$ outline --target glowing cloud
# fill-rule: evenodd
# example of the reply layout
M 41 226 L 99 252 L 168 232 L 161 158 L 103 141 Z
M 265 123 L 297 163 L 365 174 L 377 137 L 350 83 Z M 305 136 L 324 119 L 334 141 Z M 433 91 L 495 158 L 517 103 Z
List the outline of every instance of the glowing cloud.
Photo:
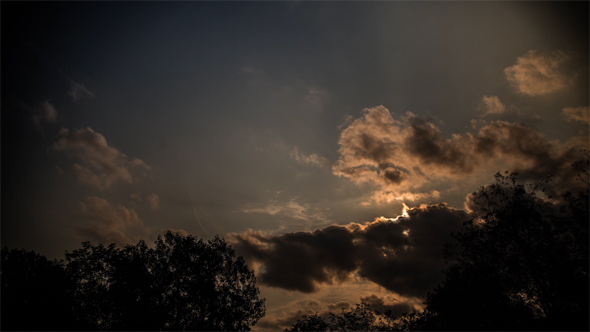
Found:
M 588 147 L 588 137 L 575 137 L 563 144 L 547 141 L 542 134 L 521 124 L 515 124 L 502 121 L 493 121 L 480 128 L 477 133 L 454 134 L 449 139 L 444 138 L 439 128 L 429 119 L 407 112 L 405 116 L 395 117 L 383 105 L 363 110 L 363 116 L 351 122 L 349 126 L 340 133 L 340 157 L 332 169 L 334 174 L 351 180 L 358 185 L 368 185 L 375 189 L 371 199 L 377 202 L 408 201 L 420 201 L 439 198 L 441 193 L 433 189 L 433 183 L 460 179 L 464 182 L 473 179 L 480 179 L 501 170 L 509 170 L 521 173 L 523 179 L 534 180 L 542 179 L 549 174 L 565 174 L 563 180 L 568 181 L 570 166 L 579 157 L 579 150 Z

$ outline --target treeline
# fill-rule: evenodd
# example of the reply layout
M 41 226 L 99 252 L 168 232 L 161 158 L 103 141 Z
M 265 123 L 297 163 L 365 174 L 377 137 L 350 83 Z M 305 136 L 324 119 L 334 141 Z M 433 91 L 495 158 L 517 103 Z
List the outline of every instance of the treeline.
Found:
M 258 298 L 259 290 L 255 282 L 254 272 L 247 267 L 241 257 L 235 258 L 234 250 L 223 240 L 217 237 L 207 242 L 169 232 L 157 240 L 154 248 L 149 248 L 144 241 L 118 249 L 114 244 L 107 247 L 92 245 L 85 241 L 82 248 L 66 254 L 66 261 L 51 261 L 36 253 L 22 250 L 2 248 L 1 290 L 2 294 L 1 330 L 235 330 L 249 330 L 265 313 L 265 300 Z
M 516 174 L 496 174 L 496 183 L 479 189 L 474 195 L 474 202 L 480 210 L 481 219 L 466 222 L 461 232 L 452 235 L 452 241 L 445 246 L 443 253 L 448 265 L 444 272 L 444 280 L 425 297 L 425 310 L 420 313 L 414 312 L 395 317 L 389 312 L 379 312 L 371 309 L 368 303 L 357 304 L 355 309 L 344 310 L 340 313 L 330 313 L 327 319 L 317 314 L 305 315 L 286 331 L 362 331 L 497 330 L 573 330 L 588 331 L 590 318 L 589 298 L 589 216 L 588 167 L 586 163 L 581 176 L 587 188 L 576 193 L 567 192 L 560 198 L 561 202 L 559 209 L 550 201 L 550 197 L 540 198 L 537 193 L 545 191 L 544 185 L 549 181 L 532 186 L 519 185 L 516 181 Z

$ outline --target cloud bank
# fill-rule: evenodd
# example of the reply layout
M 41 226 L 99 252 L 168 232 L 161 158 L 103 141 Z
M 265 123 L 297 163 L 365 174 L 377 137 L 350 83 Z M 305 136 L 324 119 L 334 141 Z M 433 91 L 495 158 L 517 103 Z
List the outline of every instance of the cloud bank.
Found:
M 458 230 L 463 222 L 470 219 L 470 214 L 441 204 L 417 207 L 407 211 L 407 217 L 400 216 L 396 219 L 380 218 L 366 224 L 351 224 L 344 226 L 333 225 L 313 232 L 296 232 L 273 236 L 259 232 L 233 233 L 228 235 L 228 241 L 239 255 L 243 255 L 248 263 L 259 267 L 258 280 L 263 285 L 308 293 L 319 291 L 321 285 L 343 282 L 350 279 L 354 275 L 367 279 L 391 291 L 404 296 L 422 296 L 441 280 L 440 271 L 445 267 L 441 253 L 443 244 L 450 240 L 450 232 Z
M 439 193 L 433 190 L 435 184 L 450 180 L 462 180 L 486 178 L 498 171 L 508 170 L 520 173 L 522 180 L 541 180 L 549 174 L 560 174 L 560 181 L 568 182 L 573 179 L 570 165 L 580 157 L 579 150 L 588 148 L 588 136 L 577 136 L 564 143 L 557 141 L 548 141 L 544 135 L 522 124 L 499 121 L 489 122 L 474 133 L 455 134 L 448 138 L 443 137 L 441 130 L 430 119 L 407 112 L 405 116 L 394 117 L 384 106 L 364 109 L 362 116 L 354 121 L 341 132 L 339 143 L 340 158 L 333 166 L 333 174 L 353 180 L 357 185 L 368 185 L 374 188 L 373 200 L 377 202 L 405 201 L 415 201 L 436 198 Z

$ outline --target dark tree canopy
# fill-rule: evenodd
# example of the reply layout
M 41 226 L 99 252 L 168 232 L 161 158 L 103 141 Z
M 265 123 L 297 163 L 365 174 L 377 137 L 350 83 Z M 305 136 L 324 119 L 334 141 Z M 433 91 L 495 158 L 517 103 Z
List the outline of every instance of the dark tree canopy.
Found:
M 445 280 L 426 297 L 426 311 L 420 317 L 419 328 L 425 330 L 589 330 L 589 315 L 588 232 L 589 220 L 588 187 L 575 194 L 567 192 L 558 200 L 554 202 L 549 197 L 539 198 L 550 180 L 530 186 L 517 184 L 517 174 L 498 174 L 495 184 L 480 188 L 474 195 L 474 202 L 480 210 L 481 220 L 472 220 L 466 223 L 462 231 L 453 235 L 453 240 L 445 246 L 444 255 L 450 265 L 445 271 Z
M 1 251 L 1 326 L 2 330 L 68 330 L 76 328 L 69 322 L 72 315 L 73 299 L 68 290 L 68 279 L 65 273 L 62 263 L 48 260 L 44 257 L 34 252 L 16 249 L 9 249 L 5 247 Z
M 188 236 L 167 232 L 163 238 L 159 237 L 154 248 L 149 248 L 144 241 L 120 249 L 112 245 L 106 247 L 102 245 L 94 246 L 85 241 L 82 248 L 66 254 L 66 264 L 47 263 L 41 258 L 36 259 L 43 264 L 30 264 L 36 268 L 44 268 L 44 275 L 48 275 L 47 269 L 55 268 L 56 279 L 65 286 L 56 290 L 53 298 L 59 303 L 64 295 L 71 300 L 63 303 L 70 306 L 63 311 L 69 313 L 70 326 L 56 324 L 56 329 L 102 330 L 249 330 L 265 313 L 264 299 L 259 299 L 253 271 L 249 270 L 241 256 L 236 259 L 234 251 L 223 239 L 217 237 L 207 242 Z M 10 326 L 20 330 L 48 330 L 44 317 L 36 317 L 36 305 L 45 308 L 45 304 L 37 299 L 21 307 L 29 312 L 29 319 L 38 325 L 23 325 L 6 315 L 5 300 L 16 301 L 17 295 L 4 293 L 6 274 L 26 274 L 30 268 L 16 269 L 5 263 L 4 248 L 2 254 L 2 327 Z M 21 292 L 31 285 L 28 280 L 17 285 L 12 279 L 7 289 Z M 38 296 L 44 298 L 47 290 L 41 290 Z M 51 288 L 50 284 L 41 287 Z
M 394 321 L 395 317 L 389 312 L 381 313 L 373 310 L 368 303 L 357 304 L 354 309 L 342 309 L 340 314 L 329 313 L 329 322 L 317 314 L 311 315 L 305 315 L 294 324 L 291 328 L 285 331 L 392 331 L 398 328 Z

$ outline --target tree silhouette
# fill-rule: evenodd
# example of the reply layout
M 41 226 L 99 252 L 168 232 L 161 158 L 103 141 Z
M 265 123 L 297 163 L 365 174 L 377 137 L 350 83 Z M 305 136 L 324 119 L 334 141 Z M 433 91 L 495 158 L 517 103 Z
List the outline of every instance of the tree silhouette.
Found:
M 66 264 L 47 261 L 44 257 L 30 252 L 2 249 L 2 328 L 17 330 L 192 330 L 249 330 L 265 313 L 265 300 L 258 298 L 259 293 L 253 271 L 248 269 L 242 257 L 235 258 L 234 250 L 219 236 L 207 242 L 168 231 L 163 238 L 159 236 L 154 248 L 149 248 L 144 241 L 119 249 L 113 244 L 106 247 L 102 245 L 94 246 L 87 242 L 82 243 L 82 248 L 66 254 Z M 19 280 L 23 274 L 26 278 Z
M 313 315 L 304 315 L 289 329 L 284 331 L 391 331 L 396 329 L 395 318 L 390 312 L 381 313 L 373 310 L 368 303 L 362 303 L 356 305 L 354 309 L 342 309 L 340 314 L 329 313 L 329 317 L 330 323 L 328 323 L 316 313 Z
M 316 313 L 312 315 L 307 314 L 303 315 L 290 329 L 286 329 L 285 331 L 327 331 L 330 325 L 321 317 Z
M 588 188 L 574 195 L 567 192 L 563 197 L 565 203 L 559 210 L 547 199 L 542 199 L 537 195 L 550 180 L 531 186 L 517 184 L 517 174 L 498 174 L 494 185 L 480 188 L 474 195 L 474 201 L 481 211 L 481 220 L 472 220 L 466 223 L 462 232 L 453 235 L 453 240 L 445 246 L 444 256 L 451 264 L 445 271 L 445 280 L 427 296 L 425 313 L 422 318 L 422 329 L 485 330 L 545 329 L 554 330 L 588 330 L 589 325 L 588 230 Z
M 54 330 L 75 329 L 70 320 L 73 306 L 73 298 L 68 290 L 68 279 L 63 268 L 62 262 L 50 261 L 37 253 L 16 249 L 9 249 L 5 247 L 1 251 L 1 294 L 2 298 L 1 313 L 1 326 L 3 330 Z

